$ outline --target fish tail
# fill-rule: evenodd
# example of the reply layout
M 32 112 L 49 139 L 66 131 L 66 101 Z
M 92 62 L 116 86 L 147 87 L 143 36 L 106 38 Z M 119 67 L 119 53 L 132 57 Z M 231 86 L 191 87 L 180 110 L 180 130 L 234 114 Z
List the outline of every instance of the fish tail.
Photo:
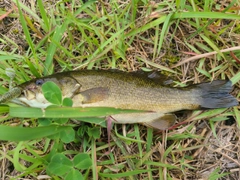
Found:
M 200 89 L 200 97 L 201 101 L 200 104 L 201 108 L 205 109 L 205 108 L 209 109 L 220 108 L 228 108 L 233 106 L 237 106 L 239 104 L 237 99 L 230 94 L 228 93 L 232 91 L 232 82 L 229 80 L 216 80 L 209 83 L 203 83 L 196 85 L 198 90 Z

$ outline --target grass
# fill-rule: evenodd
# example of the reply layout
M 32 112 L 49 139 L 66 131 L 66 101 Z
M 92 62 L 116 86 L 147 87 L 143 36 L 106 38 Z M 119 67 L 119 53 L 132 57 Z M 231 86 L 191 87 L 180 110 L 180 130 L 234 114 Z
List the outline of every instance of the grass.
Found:
M 12 68 L 15 72 L 14 85 L 20 84 L 35 77 L 39 77 L 62 71 L 85 69 L 118 69 L 126 71 L 145 70 L 159 70 L 164 74 L 174 79 L 174 85 L 179 86 L 217 79 L 231 79 L 234 86 L 232 94 L 239 99 L 240 79 L 239 69 L 240 59 L 239 35 L 240 31 L 240 3 L 236 0 L 230 2 L 209 0 L 199 1 L 174 1 L 164 0 L 160 2 L 143 0 L 121 1 L 88 1 L 84 2 L 44 1 L 38 0 L 30 3 L 15 0 L 0 3 L 1 34 L 0 39 L 0 95 L 8 91 L 10 78 L 5 73 L 6 68 Z M 138 124 L 130 125 L 114 125 L 111 135 L 111 152 L 108 153 L 107 135 L 106 126 L 103 119 L 94 117 L 82 118 L 72 118 L 52 116 L 42 118 L 42 111 L 22 107 L 0 105 L 0 137 L 1 141 L 0 154 L 1 165 L 0 174 L 1 179 L 98 179 L 233 179 L 239 179 L 240 160 L 239 155 L 239 129 L 240 125 L 239 106 L 233 108 L 177 113 L 178 123 L 171 129 L 162 133 Z M 113 110 L 110 109 L 90 109 L 87 114 L 95 113 L 105 115 Z M 66 110 L 71 114 L 77 111 Z

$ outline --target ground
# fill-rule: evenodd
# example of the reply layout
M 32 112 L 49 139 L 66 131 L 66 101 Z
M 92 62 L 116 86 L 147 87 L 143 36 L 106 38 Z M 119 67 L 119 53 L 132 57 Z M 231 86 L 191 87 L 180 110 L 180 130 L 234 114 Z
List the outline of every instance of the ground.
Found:
M 218 79 L 230 79 L 233 83 L 233 89 L 231 94 L 239 100 L 240 94 L 240 74 L 239 70 L 240 62 L 240 3 L 236 1 L 172 1 L 168 0 L 162 1 L 90 1 L 20 1 L 1 0 L 0 5 L 0 72 L 1 94 L 7 91 L 9 84 L 9 78 L 5 73 L 5 68 L 13 68 L 16 72 L 14 84 L 19 84 L 37 76 L 42 76 L 63 71 L 85 69 L 117 69 L 125 71 L 134 71 L 139 70 L 148 71 L 152 70 L 159 71 L 173 81 L 172 86 L 178 87 Z M 160 132 L 142 125 L 114 125 L 111 135 L 111 153 L 108 152 L 107 135 L 107 129 L 99 125 L 80 122 L 74 118 L 67 122 L 74 126 L 76 135 L 73 141 L 66 143 L 62 143 L 56 139 L 45 138 L 22 142 L 8 141 L 1 141 L 0 151 L 1 155 L 0 160 L 1 164 L 0 175 L 1 179 L 51 179 L 63 179 L 64 175 L 49 173 L 51 151 L 62 153 L 72 160 L 75 154 L 85 152 L 92 158 L 93 167 L 88 169 L 81 169 L 81 173 L 88 179 L 217 179 L 240 179 L 240 123 L 239 106 L 226 109 L 214 110 L 184 111 L 176 113 L 178 120 L 175 126 L 165 131 Z M 11 126 L 37 127 L 41 119 L 12 117 L 6 111 L 1 113 L 1 125 Z M 101 133 L 96 135 L 93 131 Z

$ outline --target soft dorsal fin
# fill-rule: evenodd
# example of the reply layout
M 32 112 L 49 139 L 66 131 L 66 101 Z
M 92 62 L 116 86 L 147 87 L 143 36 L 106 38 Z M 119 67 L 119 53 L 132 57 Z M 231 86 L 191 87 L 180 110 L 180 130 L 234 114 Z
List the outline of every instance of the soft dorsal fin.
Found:
M 169 85 L 173 82 L 172 79 L 171 79 L 167 76 L 158 71 L 153 71 L 147 72 L 140 70 L 134 72 L 130 72 L 130 74 L 135 76 L 143 78 L 148 79 L 164 86 Z

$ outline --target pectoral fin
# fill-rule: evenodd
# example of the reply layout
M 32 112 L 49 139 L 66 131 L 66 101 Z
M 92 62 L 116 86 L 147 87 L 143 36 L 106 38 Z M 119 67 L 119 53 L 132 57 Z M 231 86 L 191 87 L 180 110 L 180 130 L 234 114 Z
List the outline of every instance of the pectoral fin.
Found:
M 174 124 L 176 120 L 176 116 L 172 114 L 165 114 L 165 115 L 153 120 L 154 121 L 152 121 L 145 123 L 143 123 L 147 126 L 161 130 L 165 130 L 169 128 L 174 125 Z
M 95 88 L 89 89 L 79 93 L 82 97 L 83 98 L 82 103 L 83 104 L 93 103 L 96 102 L 101 101 L 107 98 L 108 98 L 109 94 L 109 89 L 104 87 L 97 87 L 99 88 Z

